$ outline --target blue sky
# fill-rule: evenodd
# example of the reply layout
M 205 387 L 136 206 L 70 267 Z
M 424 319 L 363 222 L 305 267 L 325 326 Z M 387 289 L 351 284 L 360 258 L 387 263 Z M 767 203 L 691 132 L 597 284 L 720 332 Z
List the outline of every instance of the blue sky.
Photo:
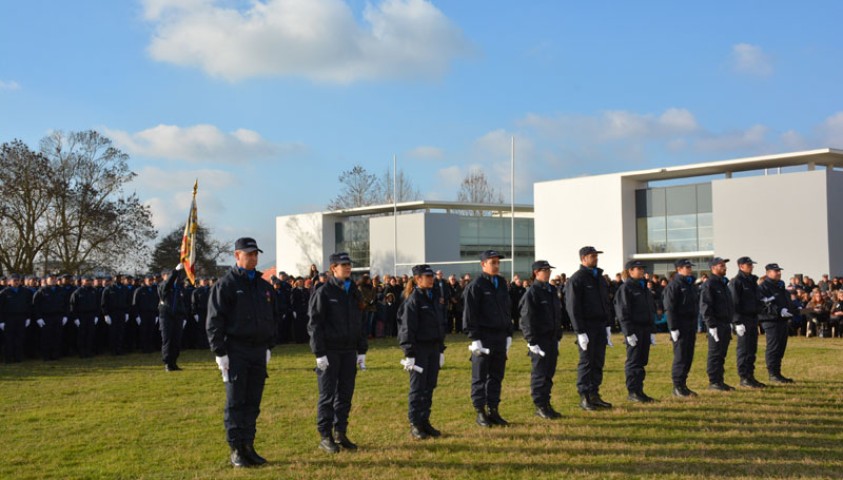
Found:
M 185 221 L 193 178 L 200 178 L 199 215 L 223 239 L 252 234 L 266 250 L 265 262 L 274 259 L 274 216 L 322 209 L 336 193 L 339 173 L 357 163 L 378 174 L 387 168 L 394 154 L 427 199 L 454 200 L 460 179 L 472 168 L 482 168 L 502 191 L 509 192 L 509 138 L 516 137 L 517 201 L 531 202 L 533 181 L 824 147 L 843 148 L 843 47 L 838 33 L 843 3 L 835 1 L 791 2 L 648 2 L 351 0 L 218 0 L 58 1 L 5 2 L 0 9 L 0 142 L 20 138 L 33 146 L 51 130 L 100 129 L 132 157 L 131 166 L 138 176 L 131 186 L 152 209 L 156 225 L 163 234 Z

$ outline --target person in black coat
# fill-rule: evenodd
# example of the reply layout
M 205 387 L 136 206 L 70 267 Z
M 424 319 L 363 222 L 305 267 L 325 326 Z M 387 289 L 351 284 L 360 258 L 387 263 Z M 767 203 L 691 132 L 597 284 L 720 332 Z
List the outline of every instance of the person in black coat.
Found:
M 649 403 L 655 401 L 643 392 L 643 385 L 646 374 L 645 369 L 649 359 L 650 344 L 655 343 L 655 320 L 656 304 L 652 293 L 647 287 L 645 278 L 646 266 L 642 261 L 633 260 L 626 263 L 625 267 L 627 278 L 617 289 L 614 300 L 616 315 L 623 333 L 627 347 L 627 358 L 625 364 L 626 383 L 629 400 L 634 402 Z
M 500 261 L 504 256 L 497 251 L 487 250 L 480 255 L 482 273 L 467 285 L 464 292 L 463 328 L 472 342 L 468 347 L 471 352 L 472 370 L 471 401 L 477 413 L 476 423 L 484 428 L 494 425 L 505 426 L 509 423 L 499 415 L 499 404 L 501 400 L 501 387 L 504 377 L 508 351 L 511 346 L 514 327 L 512 322 L 510 298 L 505 278 L 499 275 Z
M 759 316 L 766 338 L 766 347 L 765 358 L 770 382 L 784 384 L 795 382 L 781 373 L 781 363 L 788 343 L 788 319 L 792 318 L 797 309 L 791 300 L 790 294 L 786 289 L 781 277 L 782 268 L 776 263 L 770 263 L 765 266 L 766 276 L 760 287 L 760 294 L 764 303 L 764 308 Z
M 94 345 L 96 332 L 95 328 L 99 321 L 100 303 L 101 296 L 93 285 L 93 278 L 90 276 L 86 276 L 83 281 L 82 286 L 76 289 L 70 297 L 69 304 L 69 311 L 74 323 L 77 328 L 77 348 L 80 358 L 85 358 L 93 356 L 94 352 Z
M 726 263 L 730 260 L 719 257 L 713 257 L 709 262 L 711 274 L 702 287 L 700 294 L 700 312 L 708 329 L 708 347 L 707 370 L 710 384 L 708 389 L 722 391 L 730 391 L 735 389 L 724 382 L 724 370 L 725 360 L 731 339 L 731 324 L 734 313 L 734 305 L 725 275 L 727 270 Z
M 62 345 L 62 331 L 63 323 L 67 321 L 66 314 L 68 300 L 66 290 L 57 285 L 57 278 L 55 274 L 49 274 L 46 279 L 46 284 L 36 291 L 33 297 L 33 313 L 37 324 L 40 328 L 41 355 L 44 360 L 56 360 L 61 357 Z
M 152 275 L 147 275 L 144 279 L 144 285 L 135 289 L 132 302 L 133 308 L 136 315 L 135 321 L 138 326 L 139 338 L 141 351 L 144 353 L 152 353 L 155 349 L 157 344 L 155 327 L 159 320 L 159 310 L 158 306 L 159 302 L 158 290 L 154 284 L 155 277 Z
M 758 337 L 758 314 L 760 313 L 762 304 L 759 291 L 758 277 L 752 273 L 755 262 L 749 257 L 742 257 L 737 260 L 739 271 L 729 284 L 730 291 L 734 305 L 733 323 L 737 337 L 737 368 L 740 379 L 740 385 L 752 388 L 763 388 L 767 386 L 759 381 L 754 376 Z
M 663 291 L 663 301 L 667 323 L 673 345 L 674 360 L 672 368 L 673 394 L 678 397 L 696 397 L 696 393 L 688 388 L 687 379 L 693 362 L 696 339 L 696 333 L 699 314 L 699 293 L 692 274 L 694 265 L 689 259 L 680 259 L 675 262 L 676 273 L 671 281 Z
M 552 266 L 545 259 L 532 263 L 532 284 L 519 301 L 520 328 L 527 343 L 532 365 L 531 374 L 531 396 L 536 409 L 535 415 L 545 419 L 554 419 L 562 417 L 552 406 L 550 400 L 559 351 L 559 343 L 562 338 L 562 305 L 555 286 L 549 283 Z
M 11 274 L 10 279 L 10 285 L 0 291 L 0 324 L 3 328 L 4 334 L 4 351 L 6 363 L 16 363 L 23 362 L 25 329 L 31 325 L 32 311 L 32 302 L 33 294 L 31 290 L 21 284 L 21 277 L 17 274 Z
M 426 439 L 430 437 L 439 437 L 442 433 L 432 426 L 430 422 L 433 394 L 437 385 L 439 370 L 444 364 L 446 321 L 443 311 L 445 306 L 440 302 L 439 289 L 434 286 L 434 273 L 429 265 L 417 265 L 412 268 L 413 277 L 405 286 L 404 299 L 398 313 L 398 342 L 405 356 L 401 363 L 410 376 L 410 388 L 408 398 L 408 417 L 410 424 L 410 434 L 417 439 Z
M 206 330 L 208 341 L 222 375 L 226 391 L 226 401 L 224 422 L 227 440 L 231 449 L 230 460 L 234 467 L 258 466 L 267 463 L 255 450 L 256 423 L 267 376 L 267 366 L 270 360 L 277 333 L 278 313 L 275 293 L 272 286 L 255 269 L 260 251 L 254 238 L 242 237 L 235 242 L 235 254 L 236 264 L 210 289 L 207 310 Z
M 319 448 L 331 454 L 337 453 L 341 447 L 347 450 L 356 450 L 357 446 L 347 437 L 348 417 L 352 404 L 357 368 L 365 370 L 368 331 L 364 324 L 362 296 L 351 278 L 351 260 L 346 252 L 341 252 L 330 255 L 330 275 L 323 286 L 313 291 L 310 298 L 308 330 L 311 350 L 316 358 L 316 370 L 319 392 L 317 411 L 317 429 L 321 437 Z
M 304 279 L 300 277 L 296 279 L 295 286 L 291 291 L 291 310 L 294 316 L 292 324 L 293 330 L 293 336 L 295 343 L 308 343 L 308 331 L 307 331 L 309 319 L 308 314 L 309 303 L 312 291 L 306 288 Z
M 101 308 L 104 315 L 104 320 L 108 327 L 108 338 L 109 348 L 112 355 L 122 355 L 124 350 L 124 337 L 126 324 L 129 320 L 129 311 L 131 304 L 130 290 L 122 284 L 122 275 L 117 275 L 114 281 L 103 289 L 101 300 Z
M 162 360 L 165 365 L 165 370 L 170 372 L 182 370 L 177 364 L 177 360 L 180 354 L 182 337 L 185 322 L 188 314 L 189 300 L 185 293 L 183 264 L 179 263 L 172 271 L 168 273 L 164 281 L 158 286 L 159 302 L 159 325 L 162 342 Z

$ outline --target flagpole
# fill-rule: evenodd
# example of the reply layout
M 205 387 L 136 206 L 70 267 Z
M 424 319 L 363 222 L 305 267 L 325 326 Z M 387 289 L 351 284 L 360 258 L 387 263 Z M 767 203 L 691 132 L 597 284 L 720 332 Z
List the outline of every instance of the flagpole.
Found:
M 515 140 L 513 135 L 511 138 L 511 259 L 511 278 L 514 278 L 515 272 Z
M 393 158 L 393 207 L 394 241 L 394 248 L 393 276 L 397 276 L 397 252 L 398 244 L 397 239 L 398 235 L 397 218 L 397 187 L 396 183 L 397 175 L 397 157 L 394 153 Z

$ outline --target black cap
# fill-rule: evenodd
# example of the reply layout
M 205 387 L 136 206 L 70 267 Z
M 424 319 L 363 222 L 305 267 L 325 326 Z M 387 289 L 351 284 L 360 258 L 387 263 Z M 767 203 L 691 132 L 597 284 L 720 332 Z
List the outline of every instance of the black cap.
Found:
M 241 237 L 236 240 L 235 245 L 235 250 L 242 251 L 247 253 L 255 251 L 262 253 L 264 252 L 260 249 L 259 250 L 257 243 L 253 238 L 249 237 Z
M 601 254 L 605 252 L 598 250 L 592 246 L 584 246 L 586 247 L 582 247 L 579 251 L 579 256 L 582 257 L 592 254 Z
M 329 263 L 333 265 L 334 264 L 351 264 L 352 262 L 347 252 L 337 252 L 339 253 L 334 253 L 330 255 L 329 259 Z
M 709 267 L 711 267 L 717 265 L 721 263 L 727 263 L 731 260 L 727 259 L 724 259 L 720 257 L 715 257 L 708 261 Z
M 419 275 L 434 275 L 434 272 L 430 266 L 426 264 L 419 265 L 415 265 L 412 269 L 412 273 L 414 276 Z
M 642 268 L 646 269 L 647 267 L 645 263 L 639 260 L 631 260 L 627 262 L 626 261 L 625 268 L 627 270 L 634 268 Z
M 17 273 L 11 273 L 8 278 L 14 280 L 21 280 L 21 275 Z
M 288 275 L 285 271 L 281 271 L 277 274 L 280 276 L 286 276 Z
M 739 258 L 738 257 L 737 263 L 738 265 L 749 264 L 755 264 L 758 262 L 753 261 L 750 257 L 744 256 Z
M 688 259 L 679 259 L 674 262 L 674 264 L 675 268 L 688 267 L 694 267 L 695 265 Z
M 85 280 L 89 280 L 93 281 L 94 279 L 95 278 L 91 275 L 86 275 L 82 278 Z
M 547 269 L 551 269 L 556 268 L 552 266 L 545 260 L 536 260 L 532 265 L 531 270 L 536 271 L 536 270 Z
M 501 259 L 506 258 L 505 255 L 502 254 L 495 250 L 487 250 L 483 252 L 482 252 L 480 256 L 481 261 L 485 261 L 491 258 L 497 258 Z
M 776 263 L 770 263 L 765 266 L 765 270 L 772 270 L 779 271 L 784 270 Z

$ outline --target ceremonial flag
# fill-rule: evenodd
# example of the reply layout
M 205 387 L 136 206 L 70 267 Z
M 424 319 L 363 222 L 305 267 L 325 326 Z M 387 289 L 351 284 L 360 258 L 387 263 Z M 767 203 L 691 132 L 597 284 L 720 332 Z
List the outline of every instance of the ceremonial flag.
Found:
M 180 263 L 183 264 L 185 272 L 191 284 L 195 283 L 195 262 L 196 258 L 195 251 L 196 236 L 198 225 L 198 220 L 196 200 L 196 195 L 198 187 L 198 178 L 193 186 L 193 197 L 191 206 L 186 224 L 180 249 Z

